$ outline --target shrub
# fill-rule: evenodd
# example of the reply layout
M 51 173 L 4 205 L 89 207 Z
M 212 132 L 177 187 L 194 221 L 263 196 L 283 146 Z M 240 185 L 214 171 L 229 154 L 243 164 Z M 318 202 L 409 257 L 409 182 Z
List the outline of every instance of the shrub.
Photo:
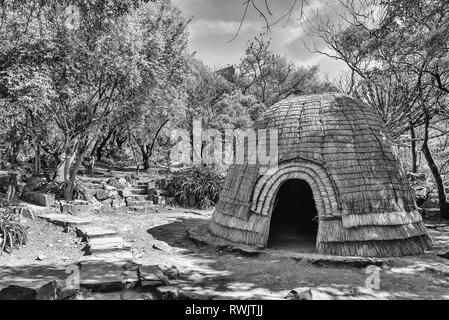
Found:
M 21 225 L 20 220 L 20 209 L 16 208 L 7 208 L 6 210 L 0 218 L 0 255 L 4 252 L 12 253 L 13 249 L 19 248 L 27 243 L 27 234 L 25 228 Z
M 55 194 L 56 199 L 63 199 L 64 197 L 64 183 L 61 183 L 54 181 L 49 183 L 42 189 L 43 194 L 44 193 L 50 193 Z M 73 199 L 76 200 L 82 200 L 87 201 L 88 199 L 87 193 L 86 189 L 78 182 L 76 180 L 74 184 L 73 195 Z
M 182 172 L 175 173 L 168 182 L 168 187 L 172 196 L 174 196 L 176 201 L 181 205 L 185 205 L 190 204 L 190 206 L 195 206 L 201 209 L 207 209 L 213 207 L 217 202 L 219 198 L 219 194 L 224 181 L 224 177 L 214 169 L 209 167 L 195 167 L 190 170 Z

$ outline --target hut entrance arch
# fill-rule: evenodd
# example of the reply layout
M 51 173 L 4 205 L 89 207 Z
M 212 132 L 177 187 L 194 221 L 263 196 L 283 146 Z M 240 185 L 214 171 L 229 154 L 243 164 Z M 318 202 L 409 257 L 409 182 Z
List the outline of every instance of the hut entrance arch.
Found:
M 341 217 L 341 207 L 334 183 L 323 166 L 313 161 L 298 159 L 286 163 L 280 164 L 277 170 L 274 174 L 260 177 L 256 184 L 252 199 L 251 208 L 252 212 L 261 216 L 265 217 L 262 229 L 262 243 L 266 246 L 270 244 L 269 240 L 277 241 L 270 238 L 270 230 L 272 226 L 274 231 L 283 224 L 282 211 L 287 212 L 287 216 L 292 217 L 285 208 L 290 205 L 294 208 L 299 208 L 300 204 L 296 201 L 302 200 L 302 206 L 310 208 L 302 217 L 298 217 L 297 223 L 301 223 L 302 219 L 314 214 L 314 222 L 310 220 L 309 231 L 314 229 L 312 225 L 314 223 L 318 224 L 316 233 L 316 241 L 320 241 L 320 220 L 331 219 L 337 217 Z
M 312 190 L 309 184 L 305 180 L 295 179 L 284 181 L 276 194 L 271 216 L 268 243 L 268 247 L 279 247 L 293 249 L 303 252 L 313 252 L 316 244 L 318 229 L 318 215 Z

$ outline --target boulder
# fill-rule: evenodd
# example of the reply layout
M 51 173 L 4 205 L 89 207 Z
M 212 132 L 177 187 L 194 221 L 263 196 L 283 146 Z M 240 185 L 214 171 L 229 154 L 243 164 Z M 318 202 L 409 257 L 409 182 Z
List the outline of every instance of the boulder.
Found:
M 118 194 L 119 194 L 120 197 L 124 198 L 128 198 L 132 196 L 133 194 L 131 190 L 129 189 L 125 189 L 123 190 L 119 190 Z
M 27 285 L 28 284 L 20 285 L 12 285 L 7 287 L 0 291 L 0 300 L 57 300 L 57 285 L 56 281 L 44 282 Z
M 119 198 L 112 200 L 112 208 L 114 209 L 118 209 L 126 206 L 126 203 L 124 199 Z
M 105 200 L 101 202 L 103 206 L 108 207 L 106 208 L 110 208 L 112 205 L 113 200 L 112 199 L 109 199 Z
M 117 189 L 118 190 L 122 190 L 128 187 L 129 185 L 126 179 L 124 178 L 116 179 L 118 178 L 112 178 L 107 181 L 107 185 L 111 186 Z
M 109 195 L 109 191 L 105 190 L 98 190 L 95 195 L 96 199 L 100 201 L 103 201 L 109 198 L 110 197 Z
M 103 189 L 107 191 L 117 191 L 117 188 L 113 186 L 106 184 L 104 186 L 103 184 Z

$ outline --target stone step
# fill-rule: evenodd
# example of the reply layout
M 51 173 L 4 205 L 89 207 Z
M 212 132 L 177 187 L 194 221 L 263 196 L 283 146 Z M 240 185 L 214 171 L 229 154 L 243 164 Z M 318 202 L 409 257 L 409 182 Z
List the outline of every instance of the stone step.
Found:
M 131 245 L 124 240 L 123 238 L 119 237 L 107 237 L 105 238 L 97 238 L 91 239 L 88 243 L 88 252 L 91 254 L 105 253 L 119 251 L 123 250 L 127 251 L 131 250 Z
M 127 198 L 131 198 L 136 201 L 147 201 L 148 195 L 136 195 L 134 194 L 129 197 Z
M 133 201 L 132 205 L 129 207 L 133 206 L 131 207 L 145 207 L 154 206 L 153 202 L 149 200 L 135 200 L 137 201 Z
M 59 214 L 46 214 L 42 215 L 38 215 L 39 218 L 46 220 L 54 224 L 59 225 L 65 227 L 73 227 L 89 225 L 93 222 L 89 220 L 75 217 L 71 215 Z
M 147 195 L 148 193 L 146 189 L 139 189 L 134 188 L 130 189 L 131 192 L 136 195 Z
M 103 228 L 97 226 L 87 225 L 85 226 L 79 226 L 77 227 L 77 231 L 78 235 L 84 238 L 89 239 L 103 238 L 110 237 L 114 237 L 118 236 L 118 232 L 116 230 Z
M 119 291 L 126 286 L 134 287 L 139 281 L 137 268 L 133 268 L 130 270 L 126 270 L 123 266 L 124 261 L 121 263 L 117 261 L 113 263 L 111 261 L 99 260 L 86 260 L 80 262 L 80 286 L 93 292 L 108 292 Z

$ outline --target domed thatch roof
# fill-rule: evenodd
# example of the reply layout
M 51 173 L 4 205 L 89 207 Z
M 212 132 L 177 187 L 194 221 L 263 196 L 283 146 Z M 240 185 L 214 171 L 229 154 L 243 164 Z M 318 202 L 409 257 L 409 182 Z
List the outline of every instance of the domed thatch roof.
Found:
M 341 94 L 328 94 L 289 99 L 276 104 L 264 113 L 254 126 L 255 129 L 279 129 L 279 167 L 274 175 L 260 175 L 259 164 L 237 164 L 231 166 L 210 225 L 210 231 L 215 236 L 235 242 L 266 247 L 269 235 L 271 216 L 277 191 L 286 180 L 301 179 L 309 184 L 313 193 L 319 220 L 316 249 L 321 254 L 367 256 L 396 256 L 421 253 L 431 244 L 407 180 L 391 147 L 384 124 L 376 112 L 361 102 Z

